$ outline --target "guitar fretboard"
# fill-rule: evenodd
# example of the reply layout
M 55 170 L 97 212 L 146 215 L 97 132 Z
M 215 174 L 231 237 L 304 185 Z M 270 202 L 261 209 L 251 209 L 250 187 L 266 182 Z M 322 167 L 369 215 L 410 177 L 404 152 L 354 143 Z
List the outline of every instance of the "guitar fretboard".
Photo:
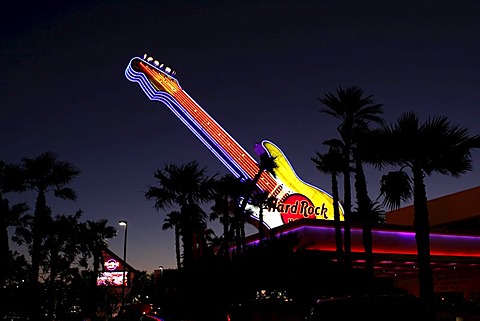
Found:
M 185 112 L 187 117 L 194 121 L 199 129 L 208 135 L 209 141 L 204 143 L 215 144 L 220 147 L 220 152 L 224 152 L 224 155 L 232 159 L 247 175 L 251 180 L 257 173 L 259 168 L 257 162 L 202 108 L 182 89 L 178 86 L 177 90 L 168 93 L 182 106 Z M 261 177 L 257 184 L 263 190 L 271 193 L 277 185 L 276 180 L 270 175 L 266 173 L 262 173 Z M 159 75 L 157 71 L 148 64 L 140 63 L 142 68 L 160 88 L 165 81 L 163 79 L 164 75 Z M 204 137 L 203 133 L 196 133 Z M 196 130 L 192 126 L 191 130 Z

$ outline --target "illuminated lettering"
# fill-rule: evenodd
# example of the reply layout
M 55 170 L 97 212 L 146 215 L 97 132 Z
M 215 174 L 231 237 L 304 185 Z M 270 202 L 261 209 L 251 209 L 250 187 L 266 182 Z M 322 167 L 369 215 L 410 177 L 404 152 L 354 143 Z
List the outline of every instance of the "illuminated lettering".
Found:
M 277 211 L 281 213 L 297 214 L 302 216 L 306 218 L 313 215 L 318 216 L 323 216 L 326 220 L 328 210 L 324 202 L 321 206 L 315 206 L 310 204 L 309 201 L 304 200 L 300 201 L 296 201 L 292 204 L 284 203 L 280 203 L 275 200 L 266 208 L 270 211 Z

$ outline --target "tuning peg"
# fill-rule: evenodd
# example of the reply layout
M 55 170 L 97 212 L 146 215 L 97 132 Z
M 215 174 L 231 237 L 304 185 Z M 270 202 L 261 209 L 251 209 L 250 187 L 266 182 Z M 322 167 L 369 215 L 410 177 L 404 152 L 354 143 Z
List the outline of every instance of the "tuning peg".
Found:
M 154 62 L 155 66 L 157 66 L 158 67 L 160 63 L 158 62 L 160 61 L 156 60 Z
M 176 71 L 172 71 L 171 74 L 172 76 L 176 75 Z
M 173 70 L 171 68 L 167 66 L 166 68 L 165 66 L 165 72 L 168 73 L 169 73 Z
M 148 57 L 147 60 L 147 62 L 152 62 L 154 59 L 152 57 Z
M 145 59 L 146 59 L 148 55 L 145 53 L 143 57 Z

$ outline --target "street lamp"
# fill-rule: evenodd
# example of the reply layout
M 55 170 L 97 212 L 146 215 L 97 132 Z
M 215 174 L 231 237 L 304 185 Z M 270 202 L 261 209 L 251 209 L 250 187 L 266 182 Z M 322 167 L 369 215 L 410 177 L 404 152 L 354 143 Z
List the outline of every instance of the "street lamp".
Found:
M 127 234 L 128 226 L 127 221 L 123 220 L 121 220 L 120 222 L 119 220 L 119 225 L 124 226 L 124 240 L 123 259 L 123 268 L 122 287 L 122 302 L 121 309 L 122 313 L 124 311 L 125 303 L 125 287 L 126 279 L 125 281 L 126 269 L 126 259 L 127 239 Z
M 164 268 L 163 266 L 159 266 L 160 274 L 160 280 L 163 276 Z

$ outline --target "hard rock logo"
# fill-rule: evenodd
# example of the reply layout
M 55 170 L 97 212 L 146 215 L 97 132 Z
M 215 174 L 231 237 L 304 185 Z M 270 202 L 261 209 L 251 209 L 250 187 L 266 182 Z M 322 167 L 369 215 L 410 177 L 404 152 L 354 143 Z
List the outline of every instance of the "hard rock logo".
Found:
M 113 259 L 111 259 L 104 263 L 105 268 L 109 271 L 113 271 L 117 269 L 119 266 L 119 262 Z
M 304 218 L 319 219 L 328 219 L 327 212 L 328 210 L 324 202 L 321 206 L 316 206 L 312 203 L 310 199 L 305 196 L 301 194 L 291 194 L 285 198 L 282 202 L 274 201 L 270 206 L 268 210 L 271 211 L 275 210 L 279 212 L 282 218 L 283 223 L 287 223 L 296 220 Z

